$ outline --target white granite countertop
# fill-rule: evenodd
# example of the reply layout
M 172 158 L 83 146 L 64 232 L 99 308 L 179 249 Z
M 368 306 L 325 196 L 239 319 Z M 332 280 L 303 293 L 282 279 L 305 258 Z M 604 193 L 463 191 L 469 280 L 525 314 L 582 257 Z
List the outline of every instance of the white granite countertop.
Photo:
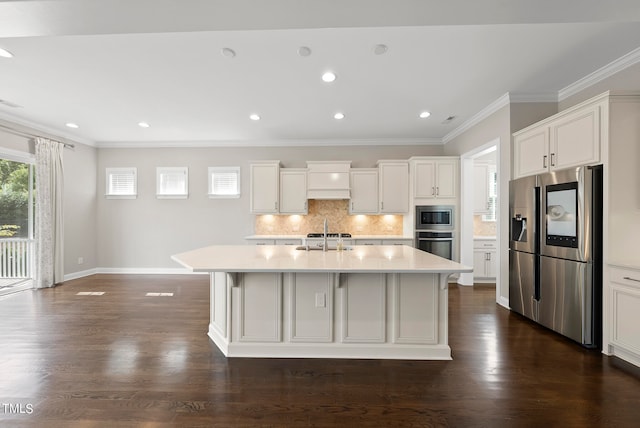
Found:
M 377 246 L 351 246 L 345 251 L 330 250 L 326 252 L 319 250 L 306 251 L 296 249 L 292 246 L 274 245 L 255 246 L 245 245 L 215 245 L 171 256 L 173 260 L 194 272 L 329 272 L 352 273 L 448 273 L 471 272 L 472 268 L 408 246 L 381 245 Z

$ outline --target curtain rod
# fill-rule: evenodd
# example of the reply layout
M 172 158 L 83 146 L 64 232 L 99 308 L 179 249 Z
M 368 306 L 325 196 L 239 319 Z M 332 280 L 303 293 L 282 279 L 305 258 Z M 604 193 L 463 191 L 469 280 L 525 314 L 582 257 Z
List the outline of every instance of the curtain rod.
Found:
M 0 124 L 0 128 L 1 128 L 10 132 L 16 135 L 23 136 L 29 138 L 38 138 L 42 136 L 28 133 L 11 127 L 3 124 Z M 59 142 L 66 147 L 73 148 L 75 148 L 75 145 L 70 143 L 62 142 L 63 141 Z

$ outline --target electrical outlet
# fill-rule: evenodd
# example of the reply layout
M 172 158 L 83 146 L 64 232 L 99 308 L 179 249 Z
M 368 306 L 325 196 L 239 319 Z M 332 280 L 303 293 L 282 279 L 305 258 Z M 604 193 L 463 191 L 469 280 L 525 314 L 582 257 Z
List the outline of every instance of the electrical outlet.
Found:
M 77 263 L 80 265 L 82 265 L 84 262 L 84 258 L 82 257 L 78 257 Z

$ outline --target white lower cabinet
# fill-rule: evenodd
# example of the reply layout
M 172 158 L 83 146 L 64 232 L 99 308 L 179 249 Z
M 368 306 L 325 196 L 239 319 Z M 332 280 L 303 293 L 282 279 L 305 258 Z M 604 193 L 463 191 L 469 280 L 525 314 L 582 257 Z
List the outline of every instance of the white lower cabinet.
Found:
M 609 337 L 608 353 L 619 357 L 640 367 L 640 270 L 615 267 L 610 267 L 609 272 Z
M 497 268 L 497 255 L 496 240 L 474 240 L 474 279 L 479 282 L 490 281 L 495 281 Z
M 209 335 L 226 356 L 237 357 L 352 358 L 431 359 L 450 360 L 450 349 L 447 342 L 447 289 L 439 285 L 439 275 L 431 273 L 366 273 L 274 272 L 216 273 L 211 273 L 211 317 Z

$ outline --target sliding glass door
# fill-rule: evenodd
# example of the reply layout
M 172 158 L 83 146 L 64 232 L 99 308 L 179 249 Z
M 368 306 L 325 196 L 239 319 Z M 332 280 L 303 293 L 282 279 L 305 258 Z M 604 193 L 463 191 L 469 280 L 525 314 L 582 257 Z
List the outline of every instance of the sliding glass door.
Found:
M 33 275 L 34 240 L 33 232 L 34 228 L 34 165 L 27 156 L 23 162 L 14 156 L 7 156 L 0 152 L 0 296 L 27 288 L 31 288 Z

